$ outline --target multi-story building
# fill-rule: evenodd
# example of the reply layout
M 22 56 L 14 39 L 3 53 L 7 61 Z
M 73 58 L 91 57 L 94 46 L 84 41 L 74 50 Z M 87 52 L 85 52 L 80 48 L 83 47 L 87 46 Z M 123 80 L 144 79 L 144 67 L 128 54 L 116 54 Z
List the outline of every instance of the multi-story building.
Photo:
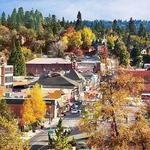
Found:
M 71 61 L 66 59 L 60 58 L 36 58 L 26 63 L 27 76 L 28 75 L 38 76 L 40 75 L 44 72 L 46 71 L 51 72 L 49 71 L 56 72 L 58 71 L 71 69 L 73 68 L 73 65 Z
M 6 86 L 4 87 L 9 88 L 13 86 L 13 66 L 11 65 L 7 65 L 7 63 L 6 63 L 2 60 L 1 59 L 0 66 L 0 85 L 2 86 Z
M 80 73 L 81 71 L 82 75 L 87 76 L 92 76 L 92 74 L 97 72 L 100 71 L 100 61 L 98 57 L 93 57 L 95 56 L 91 57 L 86 57 L 76 62 L 76 68 Z

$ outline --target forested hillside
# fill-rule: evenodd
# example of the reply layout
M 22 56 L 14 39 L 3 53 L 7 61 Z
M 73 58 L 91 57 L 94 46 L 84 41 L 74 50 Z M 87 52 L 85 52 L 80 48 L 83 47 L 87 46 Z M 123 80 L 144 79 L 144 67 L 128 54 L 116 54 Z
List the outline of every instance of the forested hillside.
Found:
M 26 61 L 43 54 L 49 57 L 63 57 L 65 52 L 71 52 L 78 56 L 82 56 L 86 54 L 90 51 L 97 50 L 97 46 L 102 44 L 102 41 L 107 41 L 107 44 L 109 56 L 114 56 L 118 58 L 121 66 L 122 65 L 126 66 L 131 65 L 142 66 L 143 62 L 150 62 L 149 56 L 150 40 L 150 22 L 146 21 L 134 20 L 132 17 L 129 21 L 115 20 L 113 22 L 109 21 L 88 21 L 82 20 L 82 15 L 80 11 L 74 21 L 67 21 L 64 17 L 60 20 L 54 15 L 48 15 L 48 17 L 43 16 L 42 13 L 37 10 L 32 10 L 26 11 L 21 7 L 17 9 L 14 9 L 12 13 L 7 16 L 3 11 L 0 21 L 0 49 L 1 55 L 5 55 L 7 59 L 9 59 L 10 64 L 14 64 L 14 62 L 11 62 L 9 56 L 14 57 L 16 56 L 12 54 L 14 49 L 20 49 L 23 55 L 22 59 Z M 15 44 L 19 41 L 20 48 L 13 48 L 15 47 L 19 47 Z

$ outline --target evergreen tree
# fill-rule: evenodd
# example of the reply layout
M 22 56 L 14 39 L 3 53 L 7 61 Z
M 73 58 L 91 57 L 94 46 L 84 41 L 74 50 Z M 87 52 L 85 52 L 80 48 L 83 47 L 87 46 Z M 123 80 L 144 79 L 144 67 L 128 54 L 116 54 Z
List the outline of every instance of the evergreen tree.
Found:
M 24 21 L 24 11 L 22 7 L 21 6 L 18 10 L 18 13 L 20 17 L 21 25 L 23 25 Z
M 17 76 L 25 75 L 25 59 L 21 50 L 20 41 L 18 40 L 15 41 L 17 42 L 13 42 L 13 46 L 11 52 L 8 63 L 12 65 L 13 65 L 14 71 L 14 75 Z
M 132 65 L 136 65 L 138 68 L 140 65 L 143 61 L 143 57 L 142 57 L 140 49 L 138 44 L 135 44 L 132 50 L 131 51 L 130 55 L 132 59 Z
M 116 32 L 118 28 L 117 22 L 116 18 L 112 23 L 112 30 Z
M 2 25 L 6 25 L 6 16 L 5 12 L 3 12 L 1 18 L 1 23 Z
M 141 23 L 138 31 L 138 35 L 142 37 L 146 37 L 146 29 L 142 23 Z
M 11 16 L 9 14 L 7 18 L 7 23 L 10 28 L 11 28 Z
M 137 34 L 136 33 L 136 29 L 135 22 L 131 17 L 130 20 L 128 24 L 128 30 L 131 35 Z
M 93 29 L 97 38 L 98 40 L 99 38 L 99 40 L 103 38 L 105 33 L 105 29 L 103 24 L 101 20 L 100 22 L 96 22 L 93 27 Z
M 11 26 L 12 28 L 16 28 L 17 26 L 17 12 L 16 8 L 14 8 L 12 13 L 11 16 Z
M 35 29 L 35 21 L 34 14 L 33 10 L 31 11 L 27 11 L 26 10 L 24 19 L 25 23 L 25 27 L 33 29 Z
M 55 149 L 56 150 L 69 150 L 71 149 L 71 145 L 69 144 L 68 137 L 70 134 L 70 130 L 65 129 L 62 125 L 62 120 L 61 117 L 58 123 L 55 131 L 56 137 L 55 139 L 51 138 L 50 134 L 49 137 L 49 141 L 52 147 L 53 146 Z M 55 144 L 52 144 L 53 143 Z
M 16 45 L 13 39 L 12 45 L 11 52 L 9 57 L 8 64 L 13 65 L 14 69 L 16 66 L 14 65 L 15 61 L 16 49 Z
M 24 25 L 24 11 L 22 7 L 21 6 L 18 10 L 16 21 L 17 21 L 17 25 L 16 25 L 19 30 L 19 27 Z
M 17 53 L 16 58 L 16 65 L 17 67 L 15 73 L 16 71 L 16 75 L 22 76 L 20 75 L 25 75 L 25 59 L 23 54 L 21 50 L 20 42 L 18 39 L 16 42 L 16 49 L 17 49 L 16 53 L 17 51 L 16 55 Z
M 126 42 L 127 49 L 130 53 L 131 40 L 131 35 L 129 35 L 131 34 L 127 35 Z
M 60 23 L 62 27 L 65 27 L 65 21 L 64 17 L 62 17 L 62 21 Z
M 76 30 L 80 30 L 82 27 L 82 16 L 80 11 L 78 11 L 76 25 L 75 26 Z

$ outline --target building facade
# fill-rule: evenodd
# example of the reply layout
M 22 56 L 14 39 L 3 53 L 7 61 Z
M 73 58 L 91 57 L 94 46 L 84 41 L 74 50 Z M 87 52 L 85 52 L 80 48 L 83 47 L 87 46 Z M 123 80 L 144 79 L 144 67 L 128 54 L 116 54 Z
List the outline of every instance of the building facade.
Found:
M 26 63 L 26 65 L 27 75 L 38 76 L 44 72 L 46 71 L 48 72 L 52 72 L 50 71 L 54 72 L 64 70 L 72 69 L 73 66 L 71 61 L 69 60 L 64 59 L 60 58 L 37 58 L 35 59 L 34 59 Z
M 9 97 L 11 98 L 5 98 L 6 102 L 8 105 L 12 113 L 15 117 L 20 119 L 21 117 L 22 119 L 23 109 L 23 104 L 25 100 L 25 98 L 13 98 Z M 46 112 L 45 117 L 47 118 L 52 118 L 50 119 L 55 118 L 57 117 L 57 101 L 48 99 L 45 99 L 46 105 Z
M 13 67 L 14 66 L 10 65 L 5 64 L 7 63 L 1 62 L 0 67 L 0 84 L 1 86 L 5 86 L 7 88 L 11 88 L 13 85 Z

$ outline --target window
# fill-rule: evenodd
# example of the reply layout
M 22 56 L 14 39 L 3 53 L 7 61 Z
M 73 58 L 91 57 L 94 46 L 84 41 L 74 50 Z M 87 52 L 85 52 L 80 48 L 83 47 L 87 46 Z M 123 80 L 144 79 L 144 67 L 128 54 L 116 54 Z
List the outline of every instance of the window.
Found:
M 5 68 L 5 74 L 11 74 L 12 72 L 12 68 Z
M 13 77 L 11 76 L 7 76 L 9 77 L 5 77 L 5 83 L 8 83 L 13 82 Z

